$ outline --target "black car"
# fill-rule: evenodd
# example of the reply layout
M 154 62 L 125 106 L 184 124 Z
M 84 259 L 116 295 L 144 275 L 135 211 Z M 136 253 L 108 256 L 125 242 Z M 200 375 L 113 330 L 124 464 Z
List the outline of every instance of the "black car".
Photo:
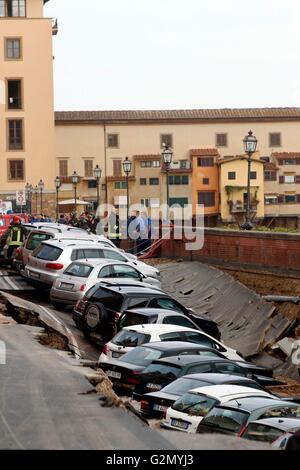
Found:
M 286 401 L 274 398 L 250 397 L 252 398 L 241 398 L 237 400 L 233 400 L 225 404 L 215 406 L 203 419 L 199 425 L 197 431 L 199 433 L 216 433 L 236 435 L 241 435 L 245 427 L 252 421 L 274 417 L 283 417 L 300 418 L 300 405 Z
M 117 281 L 119 283 L 109 282 L 100 282 L 90 289 L 85 295 L 82 300 L 78 301 L 73 310 L 73 319 L 78 328 L 82 330 L 85 335 L 99 341 L 101 343 L 109 341 L 117 331 L 118 320 L 125 310 L 145 307 L 172 310 L 188 316 L 194 315 L 193 321 L 205 332 L 215 337 L 221 337 L 216 323 L 202 316 L 195 316 L 193 312 L 159 289 L 144 285 L 134 285 L 129 283 Z
M 136 386 L 133 395 L 135 399 L 139 400 L 147 393 L 160 390 L 167 385 L 182 376 L 197 373 L 220 373 L 231 374 L 251 378 L 263 386 L 268 385 L 277 385 L 278 381 L 269 377 L 253 374 L 248 371 L 246 367 L 242 367 L 234 362 L 226 359 L 210 358 L 202 356 L 203 357 L 188 355 L 190 356 L 176 356 L 163 359 L 155 360 L 139 374 L 139 382 Z
M 192 343 L 176 341 L 170 341 L 162 342 L 163 341 L 143 344 L 134 348 L 120 358 L 116 359 L 112 358 L 105 361 L 100 361 L 99 365 L 108 376 L 113 383 L 115 387 L 125 389 L 132 391 L 139 382 L 140 373 L 155 360 L 172 356 L 196 355 L 198 358 L 204 356 L 207 358 L 216 358 L 214 359 L 224 358 L 224 356 L 216 350 Z
M 202 387 L 212 385 L 227 384 L 244 386 L 255 389 L 267 391 L 266 389 L 250 378 L 233 375 L 216 373 L 190 374 L 179 378 L 159 391 L 145 394 L 140 403 L 141 414 L 148 418 L 162 418 L 164 413 L 172 404 L 186 393 L 194 388 Z

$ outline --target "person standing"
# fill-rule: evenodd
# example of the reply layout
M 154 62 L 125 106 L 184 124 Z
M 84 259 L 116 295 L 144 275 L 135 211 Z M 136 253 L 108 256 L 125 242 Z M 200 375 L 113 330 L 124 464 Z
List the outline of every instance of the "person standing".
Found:
M 14 252 L 18 247 L 23 245 L 25 239 L 26 233 L 24 227 L 22 226 L 20 217 L 16 216 L 14 216 L 12 225 L 9 228 L 9 232 L 7 240 L 7 244 L 8 248 L 7 253 L 7 258 L 12 258 Z
M 108 235 L 110 240 L 115 244 L 117 248 L 119 248 L 121 243 L 121 236 L 120 223 L 119 216 L 116 210 L 110 214 L 110 215 L 108 219 Z

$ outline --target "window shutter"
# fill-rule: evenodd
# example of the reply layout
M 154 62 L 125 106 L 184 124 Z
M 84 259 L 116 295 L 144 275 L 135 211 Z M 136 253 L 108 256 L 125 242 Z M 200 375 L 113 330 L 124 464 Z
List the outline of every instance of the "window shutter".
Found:
M 122 176 L 122 164 L 121 160 L 113 160 L 113 176 L 116 177 Z
M 284 184 L 284 176 L 279 176 L 279 182 L 280 184 Z
M 60 177 L 67 177 L 68 175 L 68 161 L 66 160 L 59 160 L 59 173 Z
M 296 175 L 295 178 L 295 183 L 300 183 L 300 175 Z
M 300 203 L 300 194 L 298 194 L 297 193 L 296 198 L 297 203 Z
M 279 195 L 278 198 L 278 203 L 280 204 L 284 203 L 284 196 L 283 195 Z
M 93 160 L 84 160 L 85 173 L 85 177 L 93 177 Z

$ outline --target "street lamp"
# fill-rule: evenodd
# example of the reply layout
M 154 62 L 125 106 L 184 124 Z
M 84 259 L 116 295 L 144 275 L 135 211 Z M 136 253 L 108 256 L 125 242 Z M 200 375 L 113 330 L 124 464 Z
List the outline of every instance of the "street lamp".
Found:
M 100 200 L 99 185 L 102 173 L 102 169 L 97 165 L 96 166 L 94 169 L 94 176 L 96 180 L 97 188 L 97 205 L 99 209 L 100 204 Z
M 58 223 L 59 217 L 59 190 L 61 186 L 61 181 L 59 176 L 58 175 L 55 179 L 56 195 L 56 219 Z
M 123 162 L 123 169 L 126 176 L 126 181 L 127 199 L 127 224 L 128 226 L 129 214 L 129 175 L 131 172 L 132 167 L 132 163 L 127 156 Z
M 250 230 L 254 227 L 252 226 L 250 213 L 251 207 L 251 190 L 250 186 L 251 174 L 251 158 L 253 154 L 256 150 L 258 141 L 250 130 L 243 140 L 245 153 L 248 155 L 248 169 L 247 192 L 247 202 L 246 215 L 246 219 L 245 223 L 241 225 L 241 228 L 245 230 Z
M 38 209 L 38 195 L 39 189 L 37 185 L 36 185 L 34 189 L 35 197 L 35 204 L 36 208 L 35 213 L 36 211 L 36 215 L 37 217 Z
M 43 191 L 45 186 L 43 181 L 41 179 L 38 184 L 38 186 L 40 193 L 40 199 L 41 215 L 43 211 Z
M 77 210 L 77 185 L 79 182 L 79 177 L 75 170 L 72 176 L 72 182 L 74 186 L 74 202 L 75 202 L 74 207 L 75 211 L 74 209 L 75 214 Z
M 32 200 L 33 186 L 31 184 L 27 183 L 25 187 L 27 200 L 28 200 L 28 211 L 30 215 L 32 211 Z
M 173 156 L 173 152 L 171 148 L 167 145 L 164 144 L 164 149 L 162 153 L 163 161 L 166 169 L 167 189 L 167 213 L 169 217 L 169 171 Z

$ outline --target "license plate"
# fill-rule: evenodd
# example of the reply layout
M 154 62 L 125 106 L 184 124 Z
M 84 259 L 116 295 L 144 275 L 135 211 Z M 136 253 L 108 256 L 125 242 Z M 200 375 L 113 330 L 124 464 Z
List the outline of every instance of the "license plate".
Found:
M 189 425 L 189 423 L 182 421 L 174 419 L 171 419 L 171 425 L 175 427 L 181 428 L 182 429 L 186 429 L 184 430 L 188 429 Z
M 40 277 L 40 274 L 39 273 L 29 272 L 30 273 L 30 277 L 37 279 L 41 278 Z
M 122 355 L 120 353 L 116 352 L 112 352 L 112 357 L 114 358 L 118 358 Z
M 108 370 L 106 373 L 108 376 L 113 378 L 120 379 L 121 377 L 121 373 L 113 371 Z
M 159 390 L 163 387 L 161 385 L 152 383 L 147 383 L 146 386 L 146 388 L 153 390 Z
M 74 284 L 65 283 L 61 283 L 60 286 L 62 289 L 67 290 L 72 290 L 74 286 Z
M 160 411 L 165 411 L 167 408 L 167 406 L 165 406 L 154 404 L 153 406 L 153 410 Z

